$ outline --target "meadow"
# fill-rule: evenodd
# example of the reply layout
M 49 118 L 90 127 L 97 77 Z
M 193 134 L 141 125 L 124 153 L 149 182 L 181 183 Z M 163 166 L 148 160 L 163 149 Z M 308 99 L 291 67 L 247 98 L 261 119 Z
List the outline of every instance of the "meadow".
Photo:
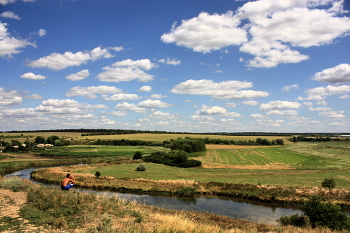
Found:
M 132 161 L 132 155 L 139 150 L 145 157 L 154 151 L 165 150 L 159 147 L 143 147 L 88 145 L 75 145 L 49 148 L 40 152 L 22 154 L 18 153 L 3 158 L 0 162 L 0 168 L 4 170 L 9 164 L 16 164 L 17 168 L 38 164 L 51 164 L 59 160 L 90 163 L 89 165 L 44 169 L 32 174 L 42 181 L 57 184 L 67 172 L 73 173 L 77 178 L 79 186 L 97 189 L 129 190 L 175 194 L 184 187 L 191 187 L 200 193 L 209 193 L 277 203 L 301 203 L 314 194 L 320 194 L 327 199 L 349 206 L 350 194 L 349 162 L 350 156 L 349 142 L 301 142 L 293 143 L 284 138 L 285 146 L 249 146 L 227 145 L 207 145 L 207 151 L 197 155 L 193 158 L 202 162 L 202 167 L 188 169 L 149 163 L 144 164 L 147 168 L 145 172 L 134 171 L 142 160 Z M 206 214 L 191 213 L 166 210 L 101 198 L 85 197 L 73 192 L 71 197 L 56 190 L 41 189 L 29 191 L 30 199 L 27 206 L 22 209 L 22 217 L 34 222 L 54 227 L 51 232 L 65 231 L 84 232 L 117 232 L 122 228 L 127 232 L 202 232 L 332 232 L 328 229 L 270 226 Z M 64 133 L 66 138 L 72 137 L 75 142 L 85 143 L 100 139 L 112 140 L 117 139 L 160 141 L 188 136 L 192 137 L 227 138 L 235 140 L 256 140 L 255 136 L 244 137 L 209 135 L 170 135 L 147 134 L 95 136 L 82 137 L 77 134 L 75 136 Z M 334 178 L 337 187 L 332 190 L 321 188 L 321 182 L 326 178 Z M 67 213 L 78 210 L 81 211 L 74 220 L 80 224 L 71 223 Z M 76 198 L 79 205 L 69 209 L 66 204 L 67 199 Z M 56 211 L 51 213 L 49 209 L 39 209 L 54 205 Z M 31 162 L 21 163 L 20 159 L 29 159 L 24 156 L 30 156 Z M 49 157 L 37 156 L 43 152 L 48 153 Z M 94 176 L 98 170 L 101 175 L 98 179 Z M 269 137 L 264 137 L 273 140 L 281 137 Z M 52 133 L 46 136 L 56 135 Z
M 69 145 L 71 146 L 59 147 L 53 147 L 46 149 L 43 153 L 41 150 L 38 154 L 41 156 L 72 157 L 103 157 L 126 156 L 132 156 L 137 150 L 144 154 L 150 154 L 153 152 L 163 149 L 163 148 L 154 147 L 136 146 L 111 146 L 89 145 Z

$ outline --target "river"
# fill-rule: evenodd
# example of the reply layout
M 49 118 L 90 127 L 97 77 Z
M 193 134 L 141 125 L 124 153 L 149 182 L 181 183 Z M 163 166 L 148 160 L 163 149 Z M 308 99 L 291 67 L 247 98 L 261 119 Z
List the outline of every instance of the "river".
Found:
M 296 213 L 301 214 L 301 210 L 295 207 L 290 207 L 268 204 L 225 197 L 209 196 L 198 196 L 194 198 L 184 198 L 168 196 L 150 195 L 123 193 L 107 191 L 97 191 L 78 188 L 74 187 L 74 190 L 101 195 L 109 196 L 110 195 L 116 195 L 123 200 L 134 200 L 140 203 L 152 206 L 169 209 L 204 212 L 209 212 L 213 214 L 248 220 L 259 223 L 273 224 L 277 224 L 276 220 L 282 216 L 295 214 Z M 16 176 L 30 180 L 30 173 L 38 168 L 30 168 L 28 169 L 24 169 L 7 175 L 4 177 L 11 177 Z M 47 185 L 49 186 L 53 186 L 58 188 L 57 185 Z

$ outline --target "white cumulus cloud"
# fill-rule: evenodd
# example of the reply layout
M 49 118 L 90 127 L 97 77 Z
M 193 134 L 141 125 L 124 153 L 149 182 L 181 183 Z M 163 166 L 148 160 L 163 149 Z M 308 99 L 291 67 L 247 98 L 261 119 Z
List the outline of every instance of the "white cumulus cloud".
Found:
M 66 79 L 73 81 L 78 81 L 82 80 L 86 78 L 90 75 L 89 71 L 86 69 L 87 70 L 83 70 L 73 74 L 66 76 Z
M 82 87 L 78 86 L 70 89 L 66 92 L 66 96 L 71 97 L 78 96 L 82 96 L 89 99 L 93 99 L 97 98 L 97 95 L 95 94 L 105 94 L 120 93 L 122 90 L 113 86 L 109 86 L 101 85 L 100 86 L 96 86 Z
M 15 19 L 18 20 L 22 19 L 18 16 L 18 15 L 13 12 L 9 11 L 6 11 L 2 13 L 1 12 L 0 17 Z
M 26 73 L 20 76 L 22 78 L 27 79 L 38 80 L 42 80 L 47 78 L 47 76 L 40 75 L 36 75 L 33 73 L 30 72 Z
M 272 101 L 268 103 L 260 105 L 260 110 L 265 111 L 269 110 L 282 109 L 297 109 L 301 107 L 301 104 L 297 102 L 284 101 L 278 100 L 276 101 Z
M 109 101 L 123 101 L 136 100 L 141 98 L 141 97 L 135 94 L 127 94 L 122 93 L 118 94 L 115 94 L 109 97 L 105 97 L 104 100 Z
M 190 79 L 175 86 L 171 91 L 173 93 L 180 94 L 203 95 L 207 95 L 217 99 L 251 99 L 259 97 L 265 97 L 269 95 L 268 93 L 263 91 L 245 90 L 239 90 L 242 89 L 250 88 L 253 86 L 251 82 L 243 81 L 225 81 L 216 83 L 211 80 L 194 80 Z
M 246 31 L 238 27 L 241 21 L 233 16 L 233 12 L 230 11 L 225 14 L 217 14 L 211 15 L 205 12 L 200 13 L 198 16 L 188 20 L 182 20 L 181 24 L 177 27 L 175 22 L 170 32 L 162 35 L 161 40 L 166 43 L 175 43 L 178 45 L 193 49 L 193 51 L 207 53 L 213 50 L 219 50 L 224 47 L 232 45 L 239 45 L 247 41 Z
M 346 64 L 341 64 L 332 68 L 326 69 L 322 71 L 315 74 L 313 78 L 315 80 L 320 82 L 335 83 L 345 83 L 350 82 L 350 65 L 345 63 Z

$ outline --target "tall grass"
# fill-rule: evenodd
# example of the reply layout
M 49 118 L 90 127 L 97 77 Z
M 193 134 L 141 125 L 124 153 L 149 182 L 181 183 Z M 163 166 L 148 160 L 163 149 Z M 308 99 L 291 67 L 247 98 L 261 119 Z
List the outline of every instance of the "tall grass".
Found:
M 33 185 L 29 181 L 21 179 L 17 177 L 12 177 L 10 178 L 4 178 L 0 179 L 0 187 L 2 188 L 9 189 L 15 192 L 22 191 L 27 191 Z
M 240 220 L 204 213 L 169 210 L 141 205 L 131 201 L 122 201 L 116 197 L 98 197 L 92 194 L 79 193 L 74 191 L 64 191 L 54 188 L 41 187 L 31 189 L 28 193 L 28 198 L 27 205 L 21 208 L 21 216 L 34 224 L 46 226 L 46 231 L 51 232 L 109 232 L 117 232 L 132 233 L 137 232 L 154 233 L 181 232 L 185 233 L 189 232 L 194 233 L 243 233 L 276 232 L 293 233 L 297 232 L 304 233 L 329 233 L 332 231 L 325 229 L 305 229 L 288 226 L 285 227 L 255 223 L 244 220 Z

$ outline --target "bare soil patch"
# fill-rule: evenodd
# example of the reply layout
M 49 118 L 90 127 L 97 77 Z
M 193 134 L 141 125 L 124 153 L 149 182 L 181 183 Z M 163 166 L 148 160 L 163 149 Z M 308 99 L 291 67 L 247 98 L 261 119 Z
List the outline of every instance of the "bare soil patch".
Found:
M 44 229 L 41 227 L 37 227 L 28 223 L 28 221 L 20 217 L 19 212 L 21 207 L 25 205 L 27 201 L 27 192 L 21 191 L 23 192 L 14 192 L 10 190 L 1 188 L 0 191 L 0 218 L 7 217 L 7 218 L 16 219 L 22 222 L 21 226 L 23 227 L 20 232 L 44 232 Z M 18 232 L 18 229 L 16 230 L 9 229 L 1 232 Z

